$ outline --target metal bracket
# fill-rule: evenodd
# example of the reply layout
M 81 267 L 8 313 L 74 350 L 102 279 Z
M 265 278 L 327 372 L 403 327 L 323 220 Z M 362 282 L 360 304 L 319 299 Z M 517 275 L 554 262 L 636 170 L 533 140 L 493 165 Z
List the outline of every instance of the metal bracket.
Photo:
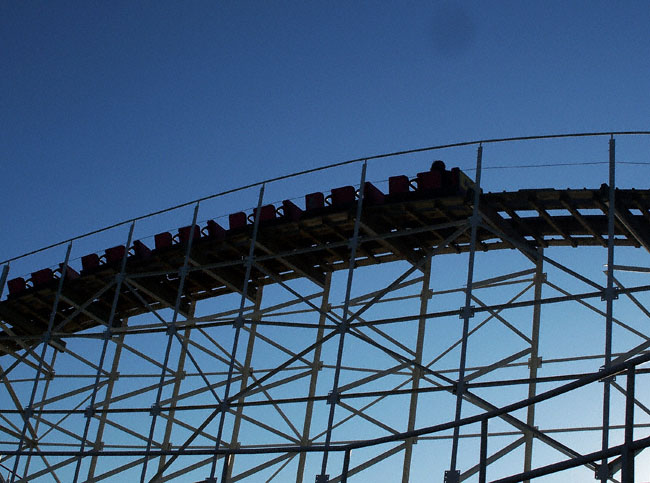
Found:
M 466 387 L 465 380 L 460 380 L 455 382 L 454 382 L 452 386 L 451 387 L 451 394 L 456 395 L 459 393 L 459 387 L 460 389 L 461 394 L 464 394 L 467 389 Z
M 37 449 L 39 440 L 37 439 L 36 439 L 29 438 L 25 440 L 25 447 L 31 449 Z
M 446 470 L 444 474 L 444 483 L 459 483 L 460 481 L 460 471 L 458 470 Z
M 228 411 L 230 407 L 230 406 L 228 402 L 224 400 L 217 405 L 217 410 L 220 412 L 224 413 Z
M 95 412 L 95 408 L 91 407 L 93 406 L 88 406 L 84 411 L 84 416 L 88 419 L 92 418 L 94 416 Z
M 327 396 L 327 400 L 326 400 L 328 405 L 337 404 L 340 402 L 340 392 L 330 391 Z
M 459 319 L 472 318 L 475 316 L 475 306 L 471 305 L 469 306 L 464 306 L 459 309 Z
M 161 414 L 162 410 L 161 406 L 159 404 L 155 404 L 151 406 L 149 413 L 152 416 L 157 416 Z
M 535 360 L 534 367 L 537 368 L 541 368 L 543 363 L 543 358 L 541 357 L 536 357 Z M 527 363 L 528 368 L 533 368 L 533 358 L 528 358 Z
M 599 378 L 599 382 L 605 382 L 607 381 L 612 382 L 616 380 L 616 375 L 612 374 L 612 375 L 607 376 L 600 379 Z M 599 372 L 603 372 L 605 370 L 605 366 L 604 365 L 599 368 Z
M 244 317 L 240 316 L 238 316 L 233 322 L 233 327 L 237 329 L 243 328 L 245 320 Z
M 609 467 L 606 463 L 605 465 L 601 464 L 597 468 L 594 474 L 594 479 L 599 480 L 601 480 L 605 478 L 609 479 L 612 475 Z
M 601 301 L 612 300 L 617 300 L 619 297 L 619 291 L 617 288 L 613 287 L 610 289 L 606 288 L 603 290 L 603 294 L 601 296 Z
M 411 361 L 414 365 L 412 370 L 414 379 L 421 379 L 424 375 L 424 369 L 421 367 L 419 362 L 415 360 Z
M 329 474 L 320 474 L 322 475 L 317 475 L 315 479 L 315 483 L 328 483 L 329 481 Z
M 166 329 L 166 333 L 168 336 L 172 336 L 176 334 L 178 330 L 176 324 L 169 324 Z
M 23 409 L 23 417 L 26 419 L 30 419 L 32 416 L 33 418 L 34 411 L 33 407 L 27 407 Z

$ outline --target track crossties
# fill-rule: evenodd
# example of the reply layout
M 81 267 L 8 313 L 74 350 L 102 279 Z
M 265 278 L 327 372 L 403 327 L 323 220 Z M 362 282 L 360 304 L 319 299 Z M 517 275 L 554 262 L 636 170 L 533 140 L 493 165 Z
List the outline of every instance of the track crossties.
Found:
M 477 250 L 516 249 L 531 253 L 538 246 L 606 246 L 608 205 L 608 188 L 604 185 L 598 189 L 565 190 L 543 189 L 481 194 L 479 209 L 482 220 L 477 236 Z M 326 273 L 347 268 L 349 263 L 348 241 L 352 236 L 357 203 L 354 197 L 341 206 L 328 206 L 292 217 L 285 206 L 284 215 L 261 221 L 255 247 L 255 258 L 245 296 L 253 300 L 258 286 L 302 277 L 322 286 Z M 415 263 L 429 250 L 437 246 L 472 216 L 472 198 L 470 189 L 445 195 L 374 198 L 368 195 L 362 211 L 360 241 L 355 264 L 361 266 L 401 260 Z M 196 229 L 189 259 L 189 272 L 181 295 L 179 312 L 184 315 L 194 301 L 243 290 L 245 274 L 244 263 L 248 255 L 253 225 L 245 222 L 235 229 L 230 230 Z M 181 229 L 174 242 L 153 250 L 136 241 L 130 249 L 126 266 L 126 282 L 122 284 L 113 324 L 118 327 L 122 319 L 158 309 L 174 308 L 187 245 L 187 229 Z M 55 334 L 72 333 L 108 323 L 123 251 L 107 249 L 107 260 L 93 268 L 78 272 L 71 266 L 65 279 L 53 325 Z M 40 285 L 11 294 L 0 305 L 0 318 L 8 324 L 13 334 L 1 333 L 2 344 L 13 350 L 20 349 L 14 339 L 19 337 L 39 340 L 46 331 L 57 290 L 60 273 L 34 273 L 45 279 Z M 650 250 L 650 190 L 616 190 L 616 244 L 640 247 Z M 442 249 L 438 253 L 460 253 L 469 250 L 469 230 Z
M 568 190 L 544 189 L 482 194 L 479 209 L 482 219 L 477 248 L 481 250 L 512 249 L 532 249 L 537 246 L 604 246 L 607 232 L 607 186 L 598 189 Z M 248 285 L 247 297 L 253 299 L 258 286 L 303 277 L 321 286 L 326 272 L 348 268 L 348 241 L 352 235 L 356 207 L 354 202 L 344 209 L 324 208 L 320 214 L 305 215 L 294 221 L 281 218 L 261 222 L 255 248 L 256 258 Z M 416 263 L 425 251 L 437 246 L 472 215 L 472 196 L 464 195 L 439 196 L 366 205 L 362 212 L 361 243 L 355 264 L 360 266 L 400 260 Z M 190 271 L 181 297 L 180 312 L 184 314 L 192 302 L 232 292 L 242 292 L 245 272 L 242 262 L 248 254 L 252 225 L 247 224 L 237 229 L 228 230 L 217 236 L 197 233 L 190 255 Z M 156 309 L 174 306 L 187 245 L 180 240 L 163 248 L 143 251 L 136 241 L 127 261 L 127 283 L 123 284 L 113 324 L 119 326 L 119 320 Z M 71 268 L 64 283 L 54 323 L 55 332 L 72 333 L 107 323 L 115 291 L 115 279 L 120 269 L 119 256 L 111 263 L 105 263 L 80 274 Z M 46 330 L 59 280 L 54 276 L 41 286 L 27 289 L 0 302 L 0 317 L 11 326 L 15 336 L 32 336 L 38 340 Z M 650 190 L 616 190 L 616 244 L 650 248 Z M 469 231 L 444 248 L 439 253 L 459 253 L 469 249 Z M 5 344 L 18 348 L 4 334 Z

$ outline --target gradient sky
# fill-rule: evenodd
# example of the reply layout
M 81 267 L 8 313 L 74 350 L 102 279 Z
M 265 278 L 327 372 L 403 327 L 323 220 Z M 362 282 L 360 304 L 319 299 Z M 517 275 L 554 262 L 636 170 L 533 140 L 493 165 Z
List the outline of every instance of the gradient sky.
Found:
M 344 2 L 334 1 L 52 2 L 20 1 L 0 3 L 0 203 L 2 207 L 1 260 L 120 221 L 245 184 L 343 160 L 398 150 L 470 140 L 567 132 L 650 130 L 650 2 L 587 1 Z M 62 260 L 64 249 L 46 254 L 33 264 L 21 262 L 11 269 L 14 277 Z M 255 193 L 215 208 L 219 215 L 255 204 Z M 530 171 L 516 174 L 517 187 L 542 184 Z M 358 167 L 352 180 L 323 179 L 323 189 L 358 181 Z M 423 165 L 394 166 L 391 174 L 422 171 Z M 633 160 L 649 161 L 647 149 L 635 152 Z M 87 252 L 100 250 L 110 245 L 88 242 Z M 599 160 L 606 161 L 606 139 L 601 140 Z M 145 235 L 172 227 L 145 226 Z M 648 187 L 640 167 L 637 187 Z M 308 192 L 307 186 L 297 185 L 292 195 Z M 605 178 L 584 183 L 596 188 Z
M 0 139 L 2 224 L 0 250 L 1 260 L 121 220 L 254 181 L 336 161 L 395 150 L 465 140 L 560 132 L 647 129 L 650 116 L 650 5 L 646 2 L 560 1 L 436 2 L 411 1 L 397 2 L 198 2 L 47 2 L 25 1 L 0 4 Z

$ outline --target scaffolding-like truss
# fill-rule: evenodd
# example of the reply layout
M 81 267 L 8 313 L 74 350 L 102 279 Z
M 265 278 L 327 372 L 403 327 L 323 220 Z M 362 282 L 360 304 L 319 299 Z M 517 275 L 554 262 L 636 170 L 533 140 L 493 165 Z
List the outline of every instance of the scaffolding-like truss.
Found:
M 488 193 L 481 189 L 483 146 L 521 138 L 457 144 L 476 147 L 474 182 L 463 191 L 409 194 L 384 200 L 367 181 L 374 157 L 337 164 L 362 166 L 355 199 L 346 205 L 328 207 L 307 215 L 264 220 L 265 191 L 272 183 L 259 183 L 257 206 L 245 226 L 220 234 L 200 227 L 202 200 L 195 202 L 185 230 L 167 248 L 151 251 L 136 242 L 137 219 L 123 225 L 125 251 L 112 250 L 95 270 L 78 274 L 73 265 L 75 240 L 63 245 L 65 256 L 52 280 L 6 297 L 0 304 L 0 482 L 177 481 L 181 482 L 290 481 L 480 481 L 516 482 L 560 472 L 560 481 L 635 481 L 634 474 L 650 470 L 642 452 L 650 443 L 650 410 L 646 364 L 650 359 L 650 286 L 644 278 L 650 270 L 650 189 L 616 189 L 615 139 L 649 132 L 547 136 L 543 138 L 609 137 L 608 179 L 596 189 L 536 189 Z M 0 278 L 2 292 L 10 278 L 8 260 Z

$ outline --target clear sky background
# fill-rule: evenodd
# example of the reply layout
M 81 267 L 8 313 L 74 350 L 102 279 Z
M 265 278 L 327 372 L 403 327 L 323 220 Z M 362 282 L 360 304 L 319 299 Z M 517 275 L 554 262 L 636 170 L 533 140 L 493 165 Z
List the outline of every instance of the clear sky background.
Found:
M 464 140 L 559 132 L 647 129 L 650 116 L 650 4 L 646 2 L 519 2 L 284 2 L 25 2 L 0 4 L 0 203 L 3 207 L 0 258 L 4 259 L 108 224 L 247 183 L 341 160 L 402 149 Z

